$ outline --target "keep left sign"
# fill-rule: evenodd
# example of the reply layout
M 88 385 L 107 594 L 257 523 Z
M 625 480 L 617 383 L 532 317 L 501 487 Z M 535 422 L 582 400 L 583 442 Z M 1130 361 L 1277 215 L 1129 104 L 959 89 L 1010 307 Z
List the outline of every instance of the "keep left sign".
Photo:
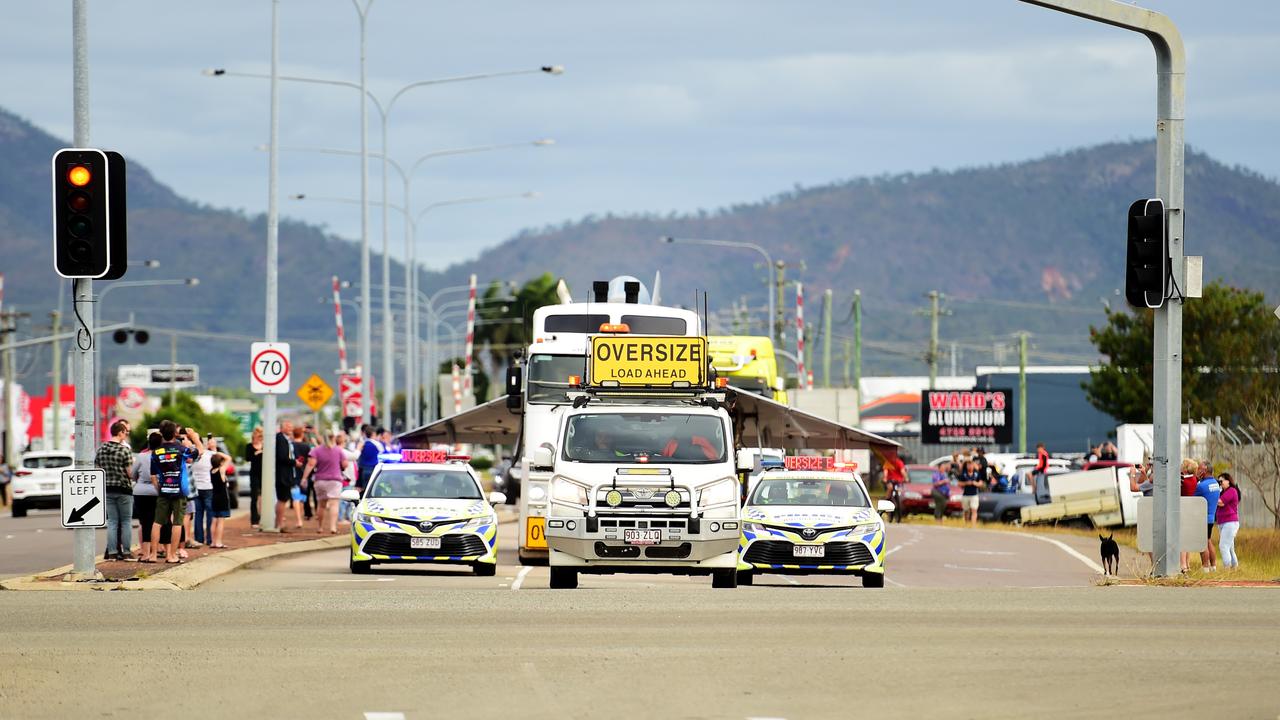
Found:
M 104 527 L 106 523 L 105 506 L 103 502 L 105 495 L 105 472 L 101 469 L 68 469 L 61 472 L 61 504 L 62 526 L 68 528 L 85 528 Z

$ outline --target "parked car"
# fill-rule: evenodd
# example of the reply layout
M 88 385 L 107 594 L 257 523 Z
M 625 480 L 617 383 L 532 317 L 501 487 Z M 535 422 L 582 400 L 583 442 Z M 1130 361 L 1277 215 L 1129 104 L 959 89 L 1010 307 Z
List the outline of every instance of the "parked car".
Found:
M 71 453 L 64 451 L 39 451 L 26 453 L 15 470 L 11 486 L 12 501 L 11 506 L 12 516 L 16 518 L 25 517 L 29 509 L 36 508 L 54 509 L 60 507 L 61 470 L 74 466 L 74 459 Z
M 1030 471 L 1033 466 L 1021 469 L 1011 480 L 1009 490 L 1004 492 L 980 492 L 978 518 L 983 521 L 1012 523 L 1021 521 L 1021 507 L 1038 504 L 1037 494 L 1031 486 L 1032 480 Z M 1046 474 L 1050 477 L 1072 472 L 1072 468 L 1056 464 L 1051 464 Z
M 930 465 L 912 464 L 905 467 L 907 481 L 901 489 L 901 507 L 904 514 L 933 514 L 932 482 L 934 467 Z M 953 483 L 950 487 L 950 498 L 945 512 L 958 514 L 962 512 L 960 497 L 962 491 Z

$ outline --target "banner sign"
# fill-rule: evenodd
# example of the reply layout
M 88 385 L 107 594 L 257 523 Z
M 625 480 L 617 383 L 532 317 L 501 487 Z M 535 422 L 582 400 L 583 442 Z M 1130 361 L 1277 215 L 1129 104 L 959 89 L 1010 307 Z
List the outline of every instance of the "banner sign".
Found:
M 977 389 L 970 391 L 922 391 L 921 404 L 921 441 L 926 444 L 969 443 L 978 444 L 1007 445 L 1013 443 L 1012 389 Z

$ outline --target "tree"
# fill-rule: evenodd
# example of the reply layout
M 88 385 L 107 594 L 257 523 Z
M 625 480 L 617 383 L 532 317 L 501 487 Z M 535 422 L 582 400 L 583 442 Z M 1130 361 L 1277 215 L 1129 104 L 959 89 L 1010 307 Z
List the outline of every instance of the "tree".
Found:
M 177 391 L 175 401 L 171 406 L 167 397 L 162 401 L 162 405 L 155 413 L 146 415 L 142 423 L 134 425 L 130 439 L 135 448 L 145 448 L 148 429 L 157 428 L 162 420 L 168 419 L 184 427 L 192 427 L 203 435 L 209 433 L 222 438 L 233 456 L 243 456 L 245 441 L 236 419 L 224 413 L 206 413 L 189 393 Z
M 486 343 L 495 348 L 498 356 L 508 356 L 517 349 L 524 349 L 531 341 L 532 316 L 535 310 L 544 306 L 559 303 L 556 291 L 558 280 L 548 272 L 527 282 L 514 293 L 514 299 L 509 301 L 499 300 L 507 295 L 507 288 L 495 281 L 486 290 L 477 313 L 479 320 L 476 330 L 476 340 L 477 348 Z
M 1280 325 L 1273 316 L 1263 294 L 1214 282 L 1205 287 L 1203 297 L 1186 301 L 1183 306 L 1182 390 L 1184 419 L 1219 418 L 1228 423 L 1240 419 L 1246 408 L 1280 392 Z M 1144 309 L 1132 312 L 1107 312 L 1107 326 L 1089 329 L 1092 343 L 1107 359 L 1083 385 L 1091 404 L 1123 422 L 1152 422 L 1153 325 L 1154 311 Z
M 1273 395 L 1262 399 L 1250 405 L 1243 414 L 1243 425 L 1234 429 L 1211 426 L 1210 450 L 1212 458 L 1224 460 L 1248 501 L 1261 503 L 1272 516 L 1272 526 L 1280 530 L 1280 398 Z

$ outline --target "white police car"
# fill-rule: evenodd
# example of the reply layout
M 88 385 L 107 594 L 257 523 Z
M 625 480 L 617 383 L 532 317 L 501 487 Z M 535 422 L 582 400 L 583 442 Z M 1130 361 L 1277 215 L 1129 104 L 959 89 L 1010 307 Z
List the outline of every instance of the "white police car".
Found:
M 351 527 L 350 571 L 359 574 L 368 573 L 374 563 L 422 563 L 470 565 L 477 576 L 493 576 L 496 570 L 497 517 L 492 505 L 505 502 L 505 495 L 496 491 L 486 497 L 476 475 L 463 456 L 451 456 L 441 451 L 405 449 L 399 453 L 386 453 L 372 475 L 363 496 L 354 487 L 343 491 L 342 499 L 357 503 Z
M 770 470 L 763 473 L 750 494 L 742 511 L 742 534 L 739 549 L 738 584 L 752 584 L 754 574 L 767 573 L 790 574 L 844 574 L 861 576 L 863 587 L 883 587 L 885 575 L 885 528 L 879 512 L 892 512 L 893 503 L 882 500 L 874 507 L 860 476 L 851 472 L 794 470 Z

